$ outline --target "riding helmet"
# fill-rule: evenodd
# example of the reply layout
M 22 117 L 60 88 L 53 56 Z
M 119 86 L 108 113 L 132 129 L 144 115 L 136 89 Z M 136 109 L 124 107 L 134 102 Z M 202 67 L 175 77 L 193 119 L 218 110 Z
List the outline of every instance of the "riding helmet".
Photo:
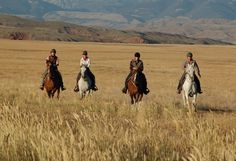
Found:
M 140 58 L 140 53 L 138 52 L 136 52 L 134 56 Z
M 56 49 L 53 49 L 49 52 L 52 53 L 56 54 Z
M 86 50 L 82 52 L 84 53 L 81 55 L 86 55 L 87 57 L 88 54 Z
M 187 57 L 193 57 L 193 56 L 192 52 L 188 52 L 187 55 Z

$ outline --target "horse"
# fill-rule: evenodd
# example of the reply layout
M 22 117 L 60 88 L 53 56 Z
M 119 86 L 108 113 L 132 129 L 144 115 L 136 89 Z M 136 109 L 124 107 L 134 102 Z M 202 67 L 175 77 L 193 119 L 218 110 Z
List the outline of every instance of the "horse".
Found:
M 128 85 L 128 92 L 130 96 L 131 100 L 131 104 L 137 103 L 141 101 L 143 97 L 143 93 L 141 89 L 136 85 L 135 80 L 136 82 L 137 72 L 134 72 L 130 79 L 129 78 Z
M 58 80 L 57 79 L 55 68 L 55 66 L 54 68 L 51 64 L 48 68 L 48 73 L 45 79 L 44 83 L 44 87 L 46 90 L 47 94 L 49 98 L 53 98 L 55 93 L 56 91 L 57 93 L 57 99 L 59 99 L 60 89 L 60 84 Z
M 81 77 L 78 82 L 79 91 L 80 95 L 80 99 L 82 99 L 91 92 L 90 85 L 89 81 L 90 81 L 87 75 L 87 70 L 88 70 L 85 66 L 81 66 L 80 73 L 81 71 Z
M 196 107 L 197 91 L 196 84 L 194 80 L 194 74 L 195 70 L 194 67 L 194 63 L 192 64 L 188 64 L 185 70 L 185 79 L 182 90 L 183 91 L 182 94 L 184 106 L 188 106 L 186 107 L 190 108 L 189 97 L 193 97 L 192 101 L 192 105 L 195 109 L 196 112 Z

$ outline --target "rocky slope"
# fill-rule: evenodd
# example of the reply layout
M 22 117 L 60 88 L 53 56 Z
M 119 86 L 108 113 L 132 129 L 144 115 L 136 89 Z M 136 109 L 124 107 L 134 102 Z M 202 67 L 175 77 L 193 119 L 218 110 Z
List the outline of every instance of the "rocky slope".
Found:
M 10 16 L 5 15 L 0 17 L 0 38 L 19 40 L 44 40 L 63 41 L 92 42 L 103 42 L 126 43 L 138 43 L 161 44 L 163 43 L 168 44 L 230 44 L 225 42 L 209 39 L 198 39 L 186 37 L 181 35 L 167 34 L 156 32 L 146 32 L 126 31 L 122 31 L 113 29 L 109 29 L 97 27 L 89 27 L 79 26 L 62 22 L 54 22 L 36 21 Z

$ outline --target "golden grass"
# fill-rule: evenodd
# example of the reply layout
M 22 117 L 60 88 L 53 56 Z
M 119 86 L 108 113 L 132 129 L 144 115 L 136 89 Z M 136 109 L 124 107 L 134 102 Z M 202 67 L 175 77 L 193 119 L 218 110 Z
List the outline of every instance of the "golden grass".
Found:
M 113 44 L 84 43 L 45 42 L 33 41 L 15 41 L 1 40 L 0 53 L 0 125 L 1 129 L 0 136 L 1 145 L 0 150 L 0 160 L 70 160 L 183 160 L 199 160 L 208 161 L 223 160 L 236 161 L 236 156 L 236 89 L 235 85 L 236 61 L 236 46 L 149 45 Z M 202 76 L 202 84 L 204 93 L 198 97 L 198 113 L 192 113 L 183 107 L 181 96 L 175 93 L 177 82 L 182 72 L 180 67 L 187 51 L 192 51 L 201 68 Z M 130 106 L 130 101 L 128 96 L 121 94 L 124 79 L 128 73 L 129 62 L 135 51 L 140 51 L 145 64 L 145 71 L 151 92 L 148 96 L 144 97 L 143 102 L 136 106 Z M 56 48 L 60 59 L 60 67 L 67 90 L 61 93 L 61 100 L 49 100 L 44 92 L 38 90 L 40 77 L 44 69 L 44 60 L 51 48 Z M 92 70 L 96 75 L 99 91 L 80 102 L 78 94 L 73 92 L 76 75 L 78 71 L 80 57 L 83 50 L 87 50 L 92 60 Z

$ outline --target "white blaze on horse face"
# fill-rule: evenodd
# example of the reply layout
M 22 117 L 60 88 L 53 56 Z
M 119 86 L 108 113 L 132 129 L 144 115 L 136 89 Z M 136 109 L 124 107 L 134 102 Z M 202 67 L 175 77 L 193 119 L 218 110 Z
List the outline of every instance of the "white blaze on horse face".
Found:
M 85 93 L 89 92 L 89 85 L 87 80 L 85 80 L 85 74 L 86 68 L 87 67 L 83 66 L 81 68 L 81 77 L 79 81 L 78 82 L 79 89 L 81 98 L 82 98 L 87 94 Z
M 194 63 L 190 64 L 188 64 L 185 70 L 187 74 L 188 75 L 189 75 L 191 79 L 193 79 L 195 70 L 194 67 Z
M 81 69 L 81 75 L 83 79 L 85 76 L 86 67 L 84 66 L 82 66 Z

